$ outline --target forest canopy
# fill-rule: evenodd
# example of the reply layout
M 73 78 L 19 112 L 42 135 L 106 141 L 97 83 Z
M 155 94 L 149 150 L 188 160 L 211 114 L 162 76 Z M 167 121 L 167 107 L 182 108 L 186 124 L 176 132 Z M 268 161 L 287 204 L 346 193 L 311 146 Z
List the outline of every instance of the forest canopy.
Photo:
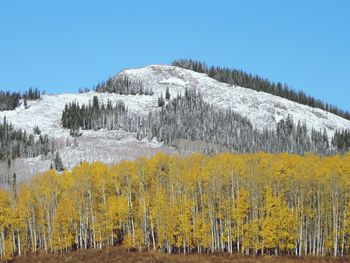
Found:
M 253 75 L 240 70 L 214 66 L 208 67 L 205 63 L 189 59 L 180 59 L 172 62 L 172 65 L 183 68 L 206 74 L 210 77 L 222 82 L 247 88 L 268 93 L 302 104 L 315 108 L 319 108 L 335 114 L 346 119 L 350 120 L 350 112 L 341 109 L 336 106 L 329 104 L 304 93 L 303 91 L 297 91 L 288 86 L 287 84 L 275 83 L 257 75 Z
M 0 91 L 0 111 L 5 111 L 14 109 L 20 105 L 20 99 L 24 99 L 25 108 L 27 105 L 27 100 L 36 100 L 40 98 L 42 93 L 36 88 L 34 88 L 30 87 L 29 89 L 22 94 L 21 92 Z
M 101 163 L 83 163 L 73 169 L 59 174 L 52 170 L 36 176 L 30 182 L 23 182 L 11 192 L 0 191 L 0 254 L 2 259 L 8 259 L 15 255 L 36 251 L 63 252 L 93 248 L 104 248 L 122 244 L 128 248 L 155 250 L 171 253 L 209 253 L 222 252 L 248 254 L 310 255 L 323 256 L 329 255 L 340 256 L 350 254 L 350 154 L 327 157 L 259 153 L 255 154 L 222 154 L 211 156 L 196 154 L 188 157 L 170 156 L 160 153 L 150 159 L 143 158 L 133 161 L 125 161 L 111 167 Z
M 190 145 L 197 144 L 202 146 L 194 150 L 208 153 L 212 153 L 225 151 L 251 153 L 262 151 L 276 153 L 285 152 L 301 154 L 309 152 L 321 155 L 327 155 L 346 152 L 350 149 L 350 132 L 346 130 L 337 132 L 330 139 L 325 130 L 319 131 L 307 128 L 306 123 L 296 122 L 289 116 L 279 121 L 275 129 L 263 130 L 254 127 L 250 121 L 238 113 L 228 109 L 224 110 L 217 109 L 204 100 L 200 92 L 193 89 L 186 89 L 185 94 L 170 98 L 160 98 L 161 103 L 156 110 L 150 110 L 147 116 L 130 112 L 122 101 L 117 101 L 114 106 L 109 100 L 106 104 L 99 102 L 97 95 L 87 105 L 74 102 L 66 104 L 61 118 L 63 127 L 71 129 L 71 134 L 76 134 L 78 129 L 122 129 L 126 131 L 135 133 L 138 139 L 148 138 L 150 141 L 153 137 L 167 145 L 174 146 L 180 151 L 187 152 Z M 182 147 L 183 141 L 189 142 Z

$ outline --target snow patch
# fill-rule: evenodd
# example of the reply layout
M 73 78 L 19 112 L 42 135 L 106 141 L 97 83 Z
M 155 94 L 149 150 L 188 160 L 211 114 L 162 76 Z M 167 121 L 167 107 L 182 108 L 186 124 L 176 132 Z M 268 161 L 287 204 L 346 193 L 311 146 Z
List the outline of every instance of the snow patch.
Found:
M 181 79 L 175 78 L 170 78 L 168 79 L 164 79 L 160 81 L 159 80 L 159 84 L 163 84 L 172 85 L 185 87 L 187 83 L 188 82 Z

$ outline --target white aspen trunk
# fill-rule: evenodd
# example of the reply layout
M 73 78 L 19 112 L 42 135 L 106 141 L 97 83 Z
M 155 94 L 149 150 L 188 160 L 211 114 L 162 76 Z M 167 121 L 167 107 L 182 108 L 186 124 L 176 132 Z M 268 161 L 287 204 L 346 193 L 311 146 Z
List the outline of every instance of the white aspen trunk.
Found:
M 4 256 L 5 252 L 5 242 L 4 235 L 4 231 L 1 232 L 1 238 L 0 242 L 1 244 L 0 249 L 1 251 L 0 250 L 1 254 L 1 260 Z
M 21 237 L 19 229 L 18 232 L 17 241 L 18 251 L 18 255 L 21 256 L 22 254 L 21 241 Z
M 50 247 L 50 251 L 52 252 L 52 242 L 51 231 L 52 233 L 51 224 L 50 215 L 48 209 L 46 213 L 46 218 L 48 226 L 48 244 L 49 242 L 48 246 Z
M 79 214 L 79 249 L 82 249 L 83 247 L 83 231 L 82 226 L 83 228 L 82 221 L 82 212 L 80 209 Z
M 33 233 L 33 237 L 34 241 L 33 244 L 34 246 L 33 251 L 36 252 L 37 248 L 37 230 L 36 223 L 34 215 L 34 212 L 33 215 L 33 222 L 32 220 L 33 224 L 32 229 Z
M 153 222 L 151 219 L 151 234 L 152 238 L 153 250 L 156 251 L 156 247 L 155 238 L 154 229 Z

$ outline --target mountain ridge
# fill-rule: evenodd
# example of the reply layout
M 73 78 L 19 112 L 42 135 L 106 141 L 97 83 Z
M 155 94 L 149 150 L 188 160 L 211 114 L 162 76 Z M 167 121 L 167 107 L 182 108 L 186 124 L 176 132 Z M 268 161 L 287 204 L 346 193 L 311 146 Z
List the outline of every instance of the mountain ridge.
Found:
M 184 92 L 184 87 L 198 89 L 203 95 L 204 99 L 211 103 L 219 108 L 230 108 L 244 116 L 247 115 L 250 120 L 259 128 L 267 128 L 272 127 L 268 121 L 276 123 L 280 120 L 287 117 L 289 113 L 295 121 L 307 122 L 308 126 L 322 131 L 325 127 L 330 138 L 333 135 L 336 129 L 350 129 L 350 121 L 334 114 L 318 108 L 315 108 L 285 99 L 265 92 L 252 90 L 243 87 L 235 86 L 220 82 L 209 77 L 204 73 L 199 73 L 189 70 L 167 65 L 150 65 L 145 67 L 136 69 L 126 69 L 117 74 L 114 78 L 127 76 L 131 79 L 143 81 L 145 87 L 151 86 L 159 96 L 162 91 L 165 95 L 166 86 L 169 86 L 169 91 L 173 96 Z M 266 112 L 262 114 L 257 114 L 256 110 L 264 110 L 274 112 L 275 116 Z M 298 112 L 289 111 L 286 109 L 291 109 L 297 106 Z M 179 73 L 175 78 L 170 72 Z M 219 90 L 213 90 L 213 88 L 219 88 Z M 269 102 L 265 106 L 263 102 Z M 318 120 L 322 120 L 319 125 Z M 247 102 L 249 107 L 245 106 Z M 259 103 L 260 109 L 256 103 Z M 181 80 L 183 77 L 185 81 Z
M 329 143 L 337 130 L 350 130 L 350 121 L 324 110 L 304 105 L 264 92 L 245 88 L 220 82 L 202 73 L 169 65 L 151 65 L 135 69 L 124 69 L 111 79 L 115 81 L 122 80 L 118 85 L 126 85 L 126 88 L 131 88 L 135 84 L 137 89 L 128 94 L 121 94 L 91 91 L 83 93 L 67 93 L 51 95 L 43 94 L 40 99 L 27 101 L 25 107 L 24 100 L 20 100 L 20 105 L 13 110 L 0 112 L 0 119 L 6 118 L 15 128 L 25 130 L 29 135 L 37 125 L 41 133 L 49 135 L 61 157 L 66 168 L 70 169 L 82 161 L 103 161 L 111 164 L 127 159 L 133 159 L 143 156 L 151 156 L 158 151 L 164 151 L 168 153 L 177 153 L 176 149 L 170 145 L 166 145 L 158 138 L 147 138 L 137 139 L 136 131 L 111 130 L 105 129 L 81 131 L 81 137 L 71 137 L 69 129 L 62 127 L 62 114 L 67 104 L 75 102 L 81 105 L 89 105 L 96 96 L 101 103 L 106 103 L 111 100 L 112 105 L 122 100 L 130 113 L 147 118 L 149 112 L 163 110 L 159 105 L 159 98 L 170 92 L 170 101 L 165 100 L 166 104 L 180 95 L 184 96 L 188 90 L 195 90 L 199 92 L 205 103 L 209 103 L 216 110 L 236 112 L 249 120 L 255 128 L 261 131 L 268 130 L 273 132 L 278 128 L 278 124 L 290 117 L 296 123 L 306 124 L 309 132 L 313 130 L 327 133 Z M 52 164 L 54 155 L 31 158 L 19 159 L 16 170 L 19 175 L 19 180 L 31 177 L 35 173 L 47 170 Z M 25 173 L 24 166 L 32 167 Z

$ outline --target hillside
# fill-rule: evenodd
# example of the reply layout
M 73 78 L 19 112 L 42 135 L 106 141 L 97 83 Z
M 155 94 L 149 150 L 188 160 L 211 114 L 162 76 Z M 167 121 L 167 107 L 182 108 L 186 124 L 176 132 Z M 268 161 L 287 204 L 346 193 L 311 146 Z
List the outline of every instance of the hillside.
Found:
M 14 258 L 14 262 L 46 260 L 61 261 L 63 253 L 73 261 L 87 261 L 86 256 L 94 254 L 102 260 L 113 257 L 120 261 L 125 258 L 136 261 L 146 258 L 150 261 L 181 262 L 189 258 L 166 254 L 189 254 L 193 260 L 224 261 L 228 258 L 245 262 L 245 255 L 257 255 L 262 262 L 279 259 L 268 257 L 272 255 L 284 255 L 283 260 L 295 261 L 288 256 L 346 256 L 350 250 L 350 220 L 348 195 L 349 154 L 344 153 L 350 149 L 350 121 L 332 113 L 288 100 L 271 94 L 220 82 L 202 73 L 169 65 L 151 65 L 143 68 L 124 70 L 96 87 L 94 91 L 76 94 L 41 95 L 37 98 L 18 97 L 18 105 L 14 109 L 0 112 L 0 184 L 0 213 L 3 217 L 0 257 L 10 259 Z M 132 251 L 154 251 L 151 253 L 125 253 L 125 247 Z M 41 253 L 53 253 L 49 259 Z M 105 254 L 105 248 L 111 248 L 111 253 Z M 4 93 L 5 100 L 13 97 Z M 18 257 L 27 253 L 29 257 Z
M 201 95 L 204 101 L 218 110 L 229 110 L 247 119 L 252 124 L 252 128 L 262 132 L 266 130 L 274 133 L 280 122 L 290 117 L 294 123 L 301 123 L 306 125 L 309 134 L 313 130 L 327 134 L 329 144 L 336 131 L 350 129 L 350 121 L 324 110 L 307 106 L 263 92 L 223 83 L 213 79 L 204 74 L 174 66 L 164 65 L 151 65 L 143 68 L 123 70 L 110 80 L 118 82 L 126 80 L 142 85 L 142 90 L 150 91 L 142 94 L 120 94 L 105 92 L 92 92 L 73 94 L 43 95 L 37 100 L 28 100 L 26 108 L 23 99 L 20 100 L 20 105 L 13 110 L 0 112 L 0 119 L 6 118 L 15 128 L 26 130 L 28 134 L 32 133 L 34 127 L 38 126 L 42 134 L 47 134 L 53 141 L 62 158 L 64 166 L 69 169 L 82 161 L 103 161 L 107 163 L 115 163 L 125 159 L 134 159 L 141 156 L 151 156 L 158 151 L 164 151 L 170 153 L 176 152 L 173 144 L 166 146 L 161 138 L 148 138 L 136 139 L 136 130 L 108 130 L 103 128 L 96 130 L 83 130 L 80 137 L 74 138 L 70 135 L 69 129 L 63 128 L 61 118 L 66 104 L 73 102 L 83 105 L 87 105 L 92 102 L 94 95 L 102 103 L 123 101 L 129 113 L 146 118 L 149 112 L 159 112 L 158 98 L 165 95 L 168 89 L 171 99 L 185 95 L 187 90 L 197 90 Z M 44 158 L 41 156 L 34 158 L 18 159 L 13 165 L 21 180 L 38 172 L 48 169 L 52 163 L 53 155 Z M 251 132 L 243 129 L 243 132 Z
M 231 109 L 249 118 L 253 125 L 260 129 L 269 129 L 276 128 L 278 121 L 286 118 L 289 114 L 296 121 L 306 122 L 307 126 L 319 130 L 326 130 L 329 136 L 333 135 L 336 129 L 350 129 L 350 121 L 333 114 L 320 109 L 314 108 L 290 101 L 286 99 L 263 92 L 259 92 L 242 87 L 229 85 L 215 80 L 203 74 L 173 66 L 163 65 L 152 65 L 138 69 L 130 69 L 120 72 L 115 78 L 126 76 L 135 81 L 142 81 L 145 87 L 152 88 L 156 95 L 165 94 L 167 86 L 173 97 L 180 93 L 183 94 L 186 88 L 194 88 L 199 90 L 202 94 L 204 99 L 218 108 L 225 109 Z

